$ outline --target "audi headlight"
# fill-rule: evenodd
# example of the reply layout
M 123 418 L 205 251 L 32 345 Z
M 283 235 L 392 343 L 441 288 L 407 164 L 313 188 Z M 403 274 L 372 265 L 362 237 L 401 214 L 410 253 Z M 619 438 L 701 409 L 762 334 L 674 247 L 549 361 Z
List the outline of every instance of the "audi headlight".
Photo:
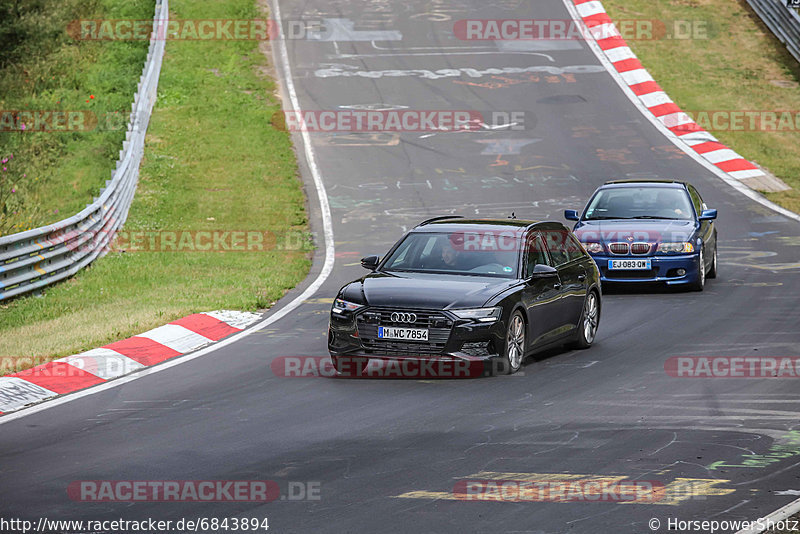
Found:
M 672 243 L 662 243 L 658 245 L 658 252 L 663 253 L 691 253 L 695 250 L 693 245 L 689 242 L 674 242 Z
M 335 300 L 331 311 L 335 314 L 341 314 L 347 311 L 352 312 L 362 307 L 364 305 L 350 302 L 343 299 L 337 298 Z
M 472 319 L 481 322 L 492 322 L 496 321 L 500 318 L 502 311 L 502 307 L 489 307 L 485 308 L 459 309 L 448 310 L 461 319 Z
M 597 242 L 582 242 L 584 248 L 591 254 L 598 254 L 604 251 L 602 244 Z

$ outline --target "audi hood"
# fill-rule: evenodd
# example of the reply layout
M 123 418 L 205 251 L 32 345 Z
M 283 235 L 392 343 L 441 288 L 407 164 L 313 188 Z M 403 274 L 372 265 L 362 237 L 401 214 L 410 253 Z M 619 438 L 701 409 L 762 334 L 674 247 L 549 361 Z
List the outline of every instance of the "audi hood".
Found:
M 388 273 L 383 272 L 370 274 L 359 280 L 349 284 L 341 290 L 341 298 L 351 302 L 377 307 L 431 309 L 463 308 L 484 306 L 491 298 L 516 284 L 517 280 L 491 277 L 418 273 Z

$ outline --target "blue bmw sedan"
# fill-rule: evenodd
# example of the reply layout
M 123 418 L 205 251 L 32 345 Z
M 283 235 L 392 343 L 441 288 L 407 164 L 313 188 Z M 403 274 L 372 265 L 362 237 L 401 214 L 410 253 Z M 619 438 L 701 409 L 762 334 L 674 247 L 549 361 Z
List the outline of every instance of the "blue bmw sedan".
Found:
M 717 274 L 717 234 L 714 222 L 718 210 L 707 208 L 696 188 L 688 183 L 675 181 L 637 180 L 608 182 L 596 190 L 581 215 L 575 210 L 565 210 L 565 219 L 577 221 L 573 231 L 599 266 L 602 281 L 624 283 L 647 282 L 662 282 L 668 285 L 682 285 L 702 292 L 707 278 L 715 278 Z

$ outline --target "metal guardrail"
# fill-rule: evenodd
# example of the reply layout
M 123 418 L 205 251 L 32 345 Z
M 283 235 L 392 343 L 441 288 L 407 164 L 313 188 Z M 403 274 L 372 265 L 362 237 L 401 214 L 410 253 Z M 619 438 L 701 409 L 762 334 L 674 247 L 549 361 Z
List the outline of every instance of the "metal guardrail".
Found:
M 782 42 L 797 61 L 800 62 L 800 16 L 791 8 L 787 6 L 786 0 L 746 0 L 751 7 L 777 38 Z
M 116 232 L 125 221 L 136 189 L 147 127 L 156 98 L 159 77 L 165 46 L 164 36 L 169 14 L 168 0 L 156 0 L 153 31 L 147 57 L 134 99 L 125 139 L 116 167 L 100 196 L 78 214 L 55 223 L 15 234 L 0 237 L 0 301 L 38 290 L 46 286 L 69 277 L 105 253 Z

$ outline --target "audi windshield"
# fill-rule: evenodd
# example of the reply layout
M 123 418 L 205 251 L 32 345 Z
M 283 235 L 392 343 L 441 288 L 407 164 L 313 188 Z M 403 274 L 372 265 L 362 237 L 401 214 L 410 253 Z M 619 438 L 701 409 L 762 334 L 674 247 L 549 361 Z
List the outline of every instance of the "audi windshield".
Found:
M 516 278 L 518 271 L 519 236 L 514 231 L 503 231 L 495 233 L 460 231 L 449 233 L 415 232 L 409 234 L 389 256 L 381 267 L 381 271 L 424 272 L 443 273 L 510 278 Z

